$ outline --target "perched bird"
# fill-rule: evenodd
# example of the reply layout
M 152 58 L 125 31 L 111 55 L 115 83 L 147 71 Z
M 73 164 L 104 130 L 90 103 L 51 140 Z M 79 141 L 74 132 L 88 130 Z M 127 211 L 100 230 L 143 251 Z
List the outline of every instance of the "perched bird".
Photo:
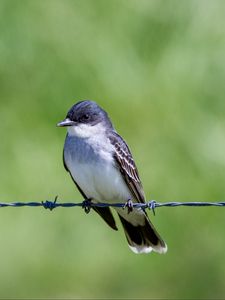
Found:
M 65 119 L 56 125 L 63 127 L 67 127 L 67 134 L 64 147 L 63 158 L 65 168 L 70 174 L 74 182 L 84 199 L 89 200 L 95 203 L 102 202 L 111 204 L 120 202 L 129 203 L 136 202 L 145 203 L 145 197 L 142 185 L 139 176 L 138 171 L 127 144 L 114 128 L 111 121 L 106 112 L 93 101 L 85 100 L 77 103 L 71 107 L 67 114 Z M 159 253 L 165 253 L 167 250 L 167 246 L 155 229 L 144 210 L 140 208 L 132 208 L 127 205 L 129 209 L 119 208 L 115 208 L 121 221 L 129 246 L 134 253 L 148 253 L 153 250 Z M 109 207 L 94 207 L 94 209 L 112 229 L 117 230 L 115 220 Z

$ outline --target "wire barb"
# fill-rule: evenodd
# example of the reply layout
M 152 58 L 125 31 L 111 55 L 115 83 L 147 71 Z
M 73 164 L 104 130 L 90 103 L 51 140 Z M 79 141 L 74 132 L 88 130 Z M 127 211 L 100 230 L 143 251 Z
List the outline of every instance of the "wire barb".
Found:
M 49 200 L 43 201 L 41 202 L 43 206 L 45 209 L 49 209 L 51 212 L 54 208 L 58 207 L 57 206 L 56 202 L 58 198 L 58 194 L 57 197 L 56 195 L 54 201 L 47 201 Z
M 156 201 L 154 200 L 152 200 L 147 203 L 148 206 L 147 207 L 152 211 L 154 216 L 155 216 Z

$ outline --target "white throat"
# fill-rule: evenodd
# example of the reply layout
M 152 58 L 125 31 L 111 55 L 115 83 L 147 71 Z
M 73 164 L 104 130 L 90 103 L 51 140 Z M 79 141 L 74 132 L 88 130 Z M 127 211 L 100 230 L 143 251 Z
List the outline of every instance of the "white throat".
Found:
M 89 124 L 80 124 L 75 126 L 71 126 L 67 127 L 68 135 L 71 136 L 75 136 L 81 138 L 87 138 L 92 137 L 96 135 L 103 134 L 104 136 L 105 132 L 105 128 L 102 123 L 98 123 L 98 124 L 92 126 Z

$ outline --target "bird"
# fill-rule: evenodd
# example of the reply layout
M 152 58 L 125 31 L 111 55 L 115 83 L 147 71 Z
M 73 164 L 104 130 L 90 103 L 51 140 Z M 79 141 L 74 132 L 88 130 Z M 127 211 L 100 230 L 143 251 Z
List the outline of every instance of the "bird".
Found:
M 153 225 L 145 211 L 141 208 L 132 207 L 132 203 L 145 203 L 145 195 L 138 171 L 130 150 L 124 139 L 118 134 L 111 121 L 106 111 L 95 102 L 90 100 L 83 100 L 74 104 L 69 110 L 65 119 L 57 124 L 58 127 L 67 127 L 67 132 L 64 145 L 63 154 L 63 161 L 66 171 L 68 171 L 77 188 L 85 200 L 94 203 L 104 203 L 111 204 L 120 202 L 127 206 L 127 209 L 123 207 L 114 207 L 122 224 L 129 247 L 135 253 L 150 253 L 152 250 L 159 253 L 165 253 L 167 250 L 167 246 Z M 115 220 L 110 207 L 92 207 L 112 229 L 118 230 Z

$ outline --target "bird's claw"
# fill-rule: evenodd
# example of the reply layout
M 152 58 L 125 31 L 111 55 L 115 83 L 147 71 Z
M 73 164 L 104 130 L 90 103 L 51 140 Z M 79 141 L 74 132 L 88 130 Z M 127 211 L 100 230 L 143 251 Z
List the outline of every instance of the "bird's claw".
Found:
M 131 199 L 128 199 L 124 205 L 123 209 L 124 208 L 125 210 L 126 206 L 128 210 L 128 214 L 132 212 L 133 210 L 133 203 Z
M 91 199 L 85 199 L 82 203 L 82 207 L 84 210 L 87 215 L 90 211 L 91 209 Z

